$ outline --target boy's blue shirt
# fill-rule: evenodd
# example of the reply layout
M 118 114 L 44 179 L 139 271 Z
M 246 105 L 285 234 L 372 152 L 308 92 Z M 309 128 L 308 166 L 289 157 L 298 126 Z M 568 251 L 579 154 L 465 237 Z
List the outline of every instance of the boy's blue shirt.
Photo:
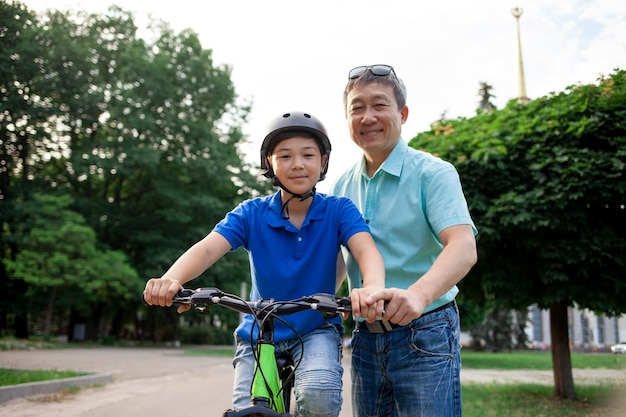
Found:
M 318 293 L 336 293 L 336 262 L 341 246 L 347 247 L 348 239 L 358 232 L 369 232 L 369 228 L 355 205 L 347 198 L 316 193 L 300 230 L 281 216 L 281 202 L 280 191 L 270 196 L 251 199 L 240 204 L 215 226 L 214 231 L 226 238 L 234 250 L 243 247 L 249 254 L 252 284 L 249 300 L 268 299 L 284 301 Z M 320 312 L 307 311 L 282 317 L 300 334 L 305 334 L 320 326 L 324 320 Z M 235 332 L 244 340 L 256 339 L 258 326 L 252 331 L 253 318 L 246 314 Z M 276 321 L 274 341 L 279 342 L 296 336 L 284 323 Z M 338 317 L 333 320 L 340 325 L 341 321 Z

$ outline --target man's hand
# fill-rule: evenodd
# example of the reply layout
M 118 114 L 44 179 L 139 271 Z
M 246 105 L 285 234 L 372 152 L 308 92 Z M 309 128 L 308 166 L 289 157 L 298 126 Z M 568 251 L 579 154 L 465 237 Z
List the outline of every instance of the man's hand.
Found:
M 384 308 L 384 318 L 389 321 L 403 326 L 408 324 L 413 320 L 420 317 L 427 305 L 424 305 L 423 300 L 414 293 L 408 290 L 396 288 L 387 288 L 376 291 L 370 294 L 365 301 L 367 304 L 377 306 L 382 302 L 386 301 Z

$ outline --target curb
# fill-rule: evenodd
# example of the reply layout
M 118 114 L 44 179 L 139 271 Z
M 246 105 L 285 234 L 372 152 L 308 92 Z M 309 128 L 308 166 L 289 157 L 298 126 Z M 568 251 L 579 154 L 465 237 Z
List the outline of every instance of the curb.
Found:
M 9 386 L 0 387 L 0 403 L 7 401 L 11 399 L 55 392 L 74 387 L 81 387 L 90 386 L 112 382 L 112 373 L 100 373 L 85 376 L 46 381 L 27 383 Z

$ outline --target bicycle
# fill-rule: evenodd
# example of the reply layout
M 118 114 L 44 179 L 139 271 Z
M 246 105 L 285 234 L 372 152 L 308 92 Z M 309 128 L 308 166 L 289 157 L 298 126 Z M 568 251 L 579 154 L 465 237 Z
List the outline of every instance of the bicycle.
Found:
M 228 408 L 221 417 L 294 417 L 289 412 L 295 373 L 299 363 L 294 363 L 292 357 L 276 356 L 273 340 L 274 323 L 282 316 L 310 309 L 318 311 L 326 317 L 351 311 L 350 297 L 338 297 L 332 294 L 320 293 L 287 301 L 264 300 L 247 301 L 236 295 L 224 292 L 214 286 L 192 290 L 183 288 L 173 299 L 174 304 L 185 304 L 194 307 L 196 311 L 205 312 L 211 305 L 221 305 L 237 312 L 252 314 L 258 325 L 258 336 L 255 351 L 255 368 L 251 390 L 251 404 L 246 408 L 236 411 Z

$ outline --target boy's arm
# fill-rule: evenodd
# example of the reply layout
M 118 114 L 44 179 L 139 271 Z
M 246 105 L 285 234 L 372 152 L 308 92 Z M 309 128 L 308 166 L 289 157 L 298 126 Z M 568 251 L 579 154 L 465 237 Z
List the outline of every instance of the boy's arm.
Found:
M 182 285 L 198 276 L 211 266 L 231 249 L 231 245 L 223 236 L 216 232 L 211 232 L 203 239 L 195 244 L 179 257 L 175 262 L 161 278 L 153 278 L 148 281 L 144 290 L 144 298 L 147 304 L 163 306 L 171 306 L 173 298 L 178 291 L 182 289 Z M 179 312 L 184 311 L 184 308 L 179 308 Z
M 337 293 L 341 287 L 347 275 L 347 270 L 341 249 L 338 254 L 336 265 L 336 289 L 335 293 Z
M 348 241 L 348 246 L 352 254 L 359 266 L 363 279 L 362 288 L 353 289 L 350 295 L 352 303 L 352 311 L 355 318 L 363 317 L 369 321 L 373 321 L 381 317 L 383 313 L 384 304 L 384 300 L 373 304 L 368 304 L 365 301 L 370 294 L 385 287 L 385 272 L 383 258 L 378 250 L 370 233 L 366 232 L 359 232 L 352 236 Z

